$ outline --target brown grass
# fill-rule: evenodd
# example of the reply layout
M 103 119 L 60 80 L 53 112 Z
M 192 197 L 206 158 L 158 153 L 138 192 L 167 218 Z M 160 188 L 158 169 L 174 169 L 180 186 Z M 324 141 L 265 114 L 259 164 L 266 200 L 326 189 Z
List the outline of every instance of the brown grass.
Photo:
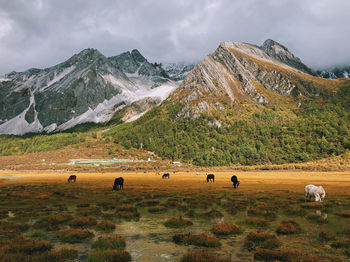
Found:
M 171 228 L 178 228 L 185 227 L 189 226 L 193 224 L 189 219 L 184 218 L 180 216 L 181 217 L 172 217 L 166 221 L 164 223 L 165 226 Z
M 63 242 L 72 243 L 79 243 L 84 241 L 88 239 L 93 237 L 93 233 L 87 230 L 78 229 L 74 228 L 70 228 L 58 232 L 57 235 L 59 239 Z
M 98 250 L 89 255 L 89 262 L 127 262 L 131 261 L 131 257 L 129 253 L 127 251 L 121 250 Z
M 227 224 L 217 224 L 213 225 L 213 226 L 212 230 L 215 235 L 225 235 L 240 234 L 241 232 L 240 228 L 237 225 L 233 224 L 225 223 Z
M 175 234 L 173 237 L 173 241 L 178 244 L 191 245 L 207 247 L 217 247 L 221 246 L 221 244 L 218 238 L 211 234 L 203 234 L 205 233 L 194 234 L 190 233 L 184 234 L 179 233 L 181 234 Z
M 244 247 L 251 251 L 252 250 L 256 249 L 258 247 L 270 249 L 278 248 L 281 244 L 279 240 L 277 239 L 276 235 L 266 232 L 251 232 L 245 237 L 244 242 Z
M 78 217 L 73 219 L 69 224 L 71 227 L 80 228 L 87 228 L 95 226 L 97 223 L 97 222 L 96 218 L 89 216 L 85 216 L 87 217 Z
M 228 262 L 232 261 L 228 258 L 225 258 L 218 255 L 206 252 L 198 252 L 200 253 L 190 252 L 192 253 L 185 254 L 180 261 L 181 262 Z
M 301 228 L 300 228 L 299 224 L 292 220 L 287 220 L 289 221 L 284 221 L 277 227 L 276 231 L 278 234 L 287 235 L 292 234 L 296 234 L 301 232 Z
M 107 220 L 101 220 L 96 226 L 96 230 L 100 231 L 104 231 L 108 232 L 109 231 L 113 231 L 115 228 L 115 223 L 111 222 L 113 221 Z
M 115 236 L 101 237 L 92 244 L 92 248 L 101 250 L 112 249 L 117 249 L 121 250 L 125 248 L 126 244 L 124 238 L 118 235 L 113 235 Z

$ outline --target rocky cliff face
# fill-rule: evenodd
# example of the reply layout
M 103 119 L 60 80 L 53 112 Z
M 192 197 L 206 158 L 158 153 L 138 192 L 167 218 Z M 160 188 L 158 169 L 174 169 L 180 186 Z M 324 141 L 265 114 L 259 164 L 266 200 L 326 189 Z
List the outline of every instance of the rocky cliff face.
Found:
M 101 122 L 108 121 L 113 115 L 117 111 L 149 96 L 154 98 L 160 104 L 177 85 L 151 64 L 136 50 L 124 53 L 119 56 L 107 58 L 95 49 L 86 49 L 60 64 L 46 69 L 30 69 L 24 72 L 12 72 L 6 75 L 0 81 L 0 134 L 22 134 L 30 132 L 49 132 L 66 129 L 85 122 Z
M 260 107 L 267 105 L 274 105 L 280 107 L 287 105 L 298 106 L 304 97 L 317 92 L 318 88 L 322 88 L 326 85 L 321 79 L 305 73 L 300 69 L 302 64 L 299 59 L 295 58 L 287 49 L 275 42 L 269 40 L 264 43 L 263 47 L 259 47 L 251 44 L 230 42 L 223 42 L 212 55 L 208 56 L 193 69 L 187 76 L 179 88 L 171 96 L 171 101 L 181 101 L 184 105 L 182 109 L 178 114 L 178 117 L 188 117 L 197 118 L 201 113 L 221 115 L 226 115 L 228 111 L 236 113 L 248 105 L 254 105 Z

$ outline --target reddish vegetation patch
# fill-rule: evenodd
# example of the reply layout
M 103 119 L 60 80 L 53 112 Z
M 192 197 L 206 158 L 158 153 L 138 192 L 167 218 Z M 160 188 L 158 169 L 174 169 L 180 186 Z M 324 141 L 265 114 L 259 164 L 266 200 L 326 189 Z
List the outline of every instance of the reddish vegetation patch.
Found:
M 117 249 L 121 250 L 125 248 L 126 244 L 124 238 L 120 237 L 122 236 L 115 235 L 114 236 L 102 237 L 101 237 L 92 244 L 92 248 L 97 249 L 103 250 L 110 249 Z
M 316 262 L 320 261 L 320 258 L 312 255 L 304 255 L 297 250 L 290 250 L 284 251 L 265 249 L 261 248 L 257 248 L 256 253 L 255 251 L 254 257 L 256 260 L 271 261 L 276 261 L 295 262 L 304 261 L 304 262 L 308 261 L 309 262 Z
M 82 242 L 85 240 L 93 237 L 93 233 L 87 230 L 78 229 L 74 228 L 70 228 L 58 232 L 57 235 L 62 242 L 73 243 L 77 243 Z
M 269 222 L 264 218 L 260 217 L 248 217 L 246 221 L 247 224 L 254 225 L 261 227 L 263 227 L 267 226 Z
M 100 261 L 107 262 L 127 262 L 131 261 L 131 256 L 127 251 L 121 250 L 99 250 L 89 255 L 89 261 L 92 262 L 102 262 Z
M 96 230 L 101 231 L 111 231 L 115 229 L 115 225 L 112 221 L 108 220 L 102 220 L 97 224 L 96 229 Z
M 178 244 L 191 245 L 201 246 L 208 247 L 217 247 L 221 246 L 221 244 L 218 238 L 211 234 L 206 234 L 202 233 L 198 234 L 193 234 L 189 233 L 187 234 L 175 234 L 173 237 L 173 241 Z
M 166 227 L 175 228 L 185 227 L 189 226 L 193 224 L 189 219 L 184 218 L 180 216 L 181 217 L 173 217 L 167 220 L 164 224 Z
M 71 227 L 80 228 L 88 228 L 96 225 L 97 223 L 97 222 L 96 218 L 89 216 L 85 217 L 79 217 L 72 220 L 69 224 Z
M 272 249 L 279 247 L 281 244 L 279 240 L 277 239 L 276 235 L 266 232 L 250 232 L 245 238 L 244 243 L 244 247 L 248 249 L 249 250 L 253 250 L 259 247 L 263 248 Z
M 202 252 L 196 253 L 192 252 L 192 253 L 185 254 L 181 260 L 181 262 L 229 262 L 232 261 L 228 258 L 224 258 L 218 255 L 206 252 Z
M 35 228 L 43 228 L 47 230 L 55 230 L 57 229 L 59 225 L 63 224 L 73 218 L 70 214 L 63 212 L 61 213 L 57 213 L 59 214 L 45 216 L 40 218 L 34 225 Z
M 214 234 L 217 235 L 225 235 L 238 234 L 242 231 L 240 229 L 237 225 L 233 224 L 229 224 L 228 223 L 224 224 L 217 224 L 213 225 L 213 229 L 212 229 Z
M 292 220 L 287 220 L 289 221 L 284 221 L 277 227 L 276 232 L 279 234 L 286 234 L 284 235 L 292 234 L 296 234 L 301 232 L 301 230 L 300 226 L 296 222 Z

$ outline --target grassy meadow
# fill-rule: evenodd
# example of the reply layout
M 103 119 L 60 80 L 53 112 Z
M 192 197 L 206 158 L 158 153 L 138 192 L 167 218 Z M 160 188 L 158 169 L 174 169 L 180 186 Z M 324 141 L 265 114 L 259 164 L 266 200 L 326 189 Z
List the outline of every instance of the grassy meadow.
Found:
M 283 171 L 235 172 L 241 182 L 239 189 L 234 190 L 230 179 L 232 172 L 217 172 L 215 183 L 207 183 L 203 172 L 199 174 L 187 172 L 170 173 L 170 179 L 163 179 L 154 172 L 126 173 L 85 173 L 77 174 L 77 183 L 67 183 L 68 173 L 0 173 L 0 261 L 202 261 L 347 261 L 350 257 L 349 249 L 350 245 L 350 172 L 299 172 Z M 312 182 L 316 185 L 322 184 L 327 193 L 324 203 L 304 202 L 303 190 L 305 185 Z M 125 180 L 124 190 L 113 192 L 112 185 L 115 177 L 123 176 Z

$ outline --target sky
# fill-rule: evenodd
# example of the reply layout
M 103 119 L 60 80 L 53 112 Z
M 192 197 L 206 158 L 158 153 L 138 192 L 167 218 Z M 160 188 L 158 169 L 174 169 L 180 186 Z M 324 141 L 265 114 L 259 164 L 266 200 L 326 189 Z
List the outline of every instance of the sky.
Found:
M 150 62 L 198 62 L 217 48 L 221 41 L 229 41 L 246 42 L 261 45 L 265 39 L 270 38 L 284 45 L 310 67 L 316 69 L 340 65 L 350 64 L 350 0 L 196 0 L 0 0 L 0 75 L 13 71 L 23 71 L 30 68 L 45 68 L 59 63 L 86 48 L 95 48 L 108 57 L 137 48 Z

